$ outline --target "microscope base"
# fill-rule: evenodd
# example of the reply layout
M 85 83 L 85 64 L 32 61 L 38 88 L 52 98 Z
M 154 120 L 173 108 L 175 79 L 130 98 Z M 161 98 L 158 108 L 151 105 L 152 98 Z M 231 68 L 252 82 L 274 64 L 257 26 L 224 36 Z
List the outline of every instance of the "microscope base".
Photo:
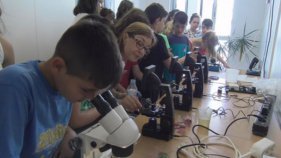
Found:
M 145 136 L 152 137 L 157 139 L 164 140 L 168 141 L 173 138 L 173 135 L 171 133 L 173 132 L 165 132 L 161 130 L 159 125 L 158 124 L 155 130 L 155 128 L 151 128 L 148 123 L 144 125 L 142 129 L 142 135 Z
M 176 110 L 187 111 L 191 111 L 192 109 L 192 105 L 188 105 L 178 104 L 174 104 L 174 106 Z

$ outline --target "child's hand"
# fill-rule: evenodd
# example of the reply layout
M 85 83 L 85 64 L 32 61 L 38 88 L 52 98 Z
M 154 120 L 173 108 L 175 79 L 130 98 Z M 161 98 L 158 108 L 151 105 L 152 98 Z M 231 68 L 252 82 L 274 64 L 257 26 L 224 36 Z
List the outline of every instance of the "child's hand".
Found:
M 138 111 L 142 106 L 137 97 L 135 96 L 130 96 L 128 95 L 123 98 L 119 100 L 119 102 L 126 110 L 127 111 L 131 112 Z

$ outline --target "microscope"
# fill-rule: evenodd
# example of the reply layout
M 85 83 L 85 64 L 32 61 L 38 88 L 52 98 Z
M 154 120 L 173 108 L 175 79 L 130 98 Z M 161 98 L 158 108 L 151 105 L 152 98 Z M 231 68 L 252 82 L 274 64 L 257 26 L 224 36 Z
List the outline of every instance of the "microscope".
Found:
M 208 61 L 207 57 L 204 55 L 200 55 L 202 54 L 198 53 L 197 58 L 197 62 L 202 63 L 203 70 L 204 82 L 204 83 L 208 83 L 208 71 L 209 73 Z
M 174 86 L 172 86 L 172 93 L 174 94 L 173 98 L 174 104 L 175 109 L 180 110 L 186 111 L 190 111 L 192 108 L 193 91 L 192 88 L 192 79 L 191 75 L 190 70 L 187 70 L 183 69 L 182 72 L 182 83 L 183 87 L 182 88 L 177 85 L 181 84 L 180 82 L 176 82 L 176 85 Z M 176 81 L 179 81 L 177 78 Z
M 215 58 L 211 58 L 209 63 L 208 66 L 209 71 L 218 72 L 221 70 L 222 70 L 221 65 L 218 63 L 217 62 Z
M 193 61 L 195 60 L 191 58 L 189 54 L 186 54 L 185 63 L 184 61 L 184 66 L 185 66 L 190 70 L 191 76 L 195 75 L 192 78 L 192 82 L 195 86 L 194 92 L 193 93 L 193 97 L 200 98 L 203 96 L 204 82 L 204 75 L 203 66 L 201 62 L 202 57 L 200 57 L 200 63 Z M 206 59 L 204 56 L 203 59 Z
M 195 63 L 194 67 L 195 73 L 194 77 L 192 79 L 192 83 L 195 84 L 195 88 L 193 94 L 193 96 L 197 98 L 201 98 L 203 95 L 204 85 L 204 81 L 203 68 L 202 63 Z
M 174 105 L 172 99 L 172 95 L 170 85 L 166 84 L 161 84 L 161 82 L 157 75 L 154 73 L 155 69 L 154 64 L 145 68 L 144 75 L 141 85 L 141 89 L 143 96 L 140 100 L 142 107 L 139 112 L 141 114 L 148 117 L 148 122 L 143 125 L 142 131 L 142 135 L 145 136 L 156 138 L 156 139 L 167 140 L 167 141 L 173 138 L 174 128 Z
M 258 69 L 260 68 L 256 68 L 256 66 L 259 62 L 259 59 L 256 57 L 254 57 L 251 62 L 249 66 L 249 68 L 246 73 L 247 75 L 260 76 L 261 74 L 261 70 Z
M 165 140 L 167 141 L 173 138 L 174 130 L 174 107 L 172 99 L 172 94 L 171 90 L 170 85 L 166 84 L 161 84 L 160 87 L 160 94 L 162 97 L 157 100 L 161 100 L 161 101 L 154 103 L 147 101 L 146 100 L 144 105 L 143 103 L 143 107 L 140 111 L 141 114 L 146 116 L 149 117 L 148 122 L 143 125 L 142 130 L 142 135 L 145 136 L 152 137 L 158 139 Z M 160 121 L 157 120 L 158 117 Z
M 83 158 L 93 150 L 93 148 L 98 148 L 102 152 L 108 151 L 110 149 L 113 151 L 111 156 L 118 157 L 127 157 L 131 155 L 133 151 L 133 144 L 139 139 L 140 135 L 139 130 L 137 126 L 133 120 L 129 117 L 123 107 L 117 103 L 116 99 L 113 96 L 110 91 L 106 91 L 101 95 L 96 96 L 92 101 L 93 104 L 97 110 L 101 115 L 100 121 L 94 125 L 78 134 L 78 137 L 70 141 L 70 147 L 75 151 L 80 150 L 81 154 L 80 158 Z

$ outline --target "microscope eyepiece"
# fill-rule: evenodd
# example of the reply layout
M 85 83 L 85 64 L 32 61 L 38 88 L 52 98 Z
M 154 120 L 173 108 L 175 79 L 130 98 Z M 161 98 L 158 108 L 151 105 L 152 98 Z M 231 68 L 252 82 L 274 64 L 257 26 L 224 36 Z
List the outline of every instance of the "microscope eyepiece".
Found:
M 102 96 L 106 101 L 107 99 L 107 101 L 110 105 L 112 109 L 113 109 L 118 106 L 118 104 L 116 100 L 110 91 L 107 91 L 103 93 Z
M 98 95 L 91 101 L 94 106 L 95 104 L 95 106 L 97 110 L 101 115 L 102 116 L 104 116 L 112 110 L 111 106 L 110 105 L 101 95 Z

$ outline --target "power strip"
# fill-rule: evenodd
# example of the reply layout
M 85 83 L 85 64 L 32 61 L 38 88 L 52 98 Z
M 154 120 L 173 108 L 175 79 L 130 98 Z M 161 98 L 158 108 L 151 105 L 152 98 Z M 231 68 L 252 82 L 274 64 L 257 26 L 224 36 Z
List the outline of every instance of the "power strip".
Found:
M 271 119 L 273 111 L 273 106 L 275 102 L 276 98 L 276 96 L 271 95 L 267 95 L 263 104 L 261 107 L 259 114 L 258 113 L 259 118 L 253 123 L 252 132 L 253 134 L 264 137 L 267 135 L 269 126 Z
M 230 92 L 247 93 L 248 94 L 256 94 L 256 87 L 248 86 L 230 86 L 228 87 Z

